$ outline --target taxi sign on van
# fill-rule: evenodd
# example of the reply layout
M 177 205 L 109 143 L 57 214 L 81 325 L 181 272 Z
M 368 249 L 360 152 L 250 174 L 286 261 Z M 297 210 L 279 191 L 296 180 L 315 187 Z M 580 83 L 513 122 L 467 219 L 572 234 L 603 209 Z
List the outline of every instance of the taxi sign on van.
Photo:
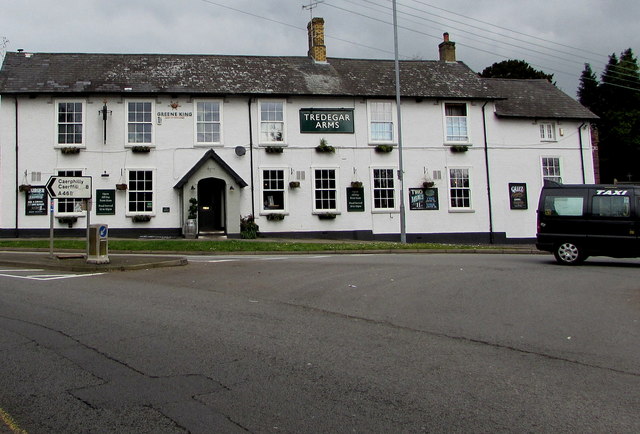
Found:
M 628 195 L 628 191 L 626 190 L 608 190 L 598 189 L 600 190 L 596 190 L 596 195 L 601 196 L 624 196 Z

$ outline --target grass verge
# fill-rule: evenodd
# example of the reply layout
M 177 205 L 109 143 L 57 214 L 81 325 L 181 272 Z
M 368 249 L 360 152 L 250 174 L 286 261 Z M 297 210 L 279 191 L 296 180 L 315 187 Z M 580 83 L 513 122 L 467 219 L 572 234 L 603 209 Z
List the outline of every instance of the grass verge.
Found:
M 195 252 L 275 252 L 334 251 L 379 250 L 418 250 L 441 249 L 476 249 L 480 246 L 456 245 L 425 243 L 418 243 L 406 244 L 390 242 L 310 242 L 231 240 L 220 241 L 171 239 L 173 240 L 145 240 L 135 239 L 128 240 L 118 239 L 109 241 L 109 251 L 135 251 L 139 252 L 150 251 Z M 39 239 L 13 240 L 0 240 L 0 248 L 48 249 L 49 245 L 49 239 Z M 85 240 L 73 239 L 55 239 L 54 249 L 83 250 L 87 247 Z

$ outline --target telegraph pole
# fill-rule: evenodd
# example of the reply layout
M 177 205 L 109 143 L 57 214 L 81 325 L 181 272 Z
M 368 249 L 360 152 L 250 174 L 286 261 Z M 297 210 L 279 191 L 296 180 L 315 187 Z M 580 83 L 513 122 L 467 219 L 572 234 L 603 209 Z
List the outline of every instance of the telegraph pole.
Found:
M 403 157 L 402 134 L 401 102 L 400 83 L 400 73 L 398 47 L 397 15 L 396 6 L 396 0 L 393 0 L 393 17 L 394 39 L 395 69 L 395 87 L 396 99 L 397 119 L 398 143 L 399 165 L 398 176 L 400 187 L 399 205 L 400 209 L 400 239 L 401 243 L 406 243 L 406 214 L 404 200 L 404 176 Z

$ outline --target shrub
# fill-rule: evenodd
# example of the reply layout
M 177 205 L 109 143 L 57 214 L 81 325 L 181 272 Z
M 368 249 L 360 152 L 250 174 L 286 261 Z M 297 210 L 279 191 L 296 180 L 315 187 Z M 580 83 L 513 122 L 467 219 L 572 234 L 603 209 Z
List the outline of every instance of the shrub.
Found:
M 241 216 L 240 220 L 241 238 L 246 239 L 253 239 L 257 238 L 259 231 L 259 226 L 255 222 L 254 215 L 248 215 L 244 217 Z

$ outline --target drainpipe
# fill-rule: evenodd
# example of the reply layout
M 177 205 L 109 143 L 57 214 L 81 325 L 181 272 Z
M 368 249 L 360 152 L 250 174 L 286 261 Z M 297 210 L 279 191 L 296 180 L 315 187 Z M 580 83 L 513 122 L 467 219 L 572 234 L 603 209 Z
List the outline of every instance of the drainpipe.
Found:
M 15 186 L 14 190 L 15 198 L 15 237 L 19 238 L 19 228 L 18 221 L 19 215 L 18 211 L 19 201 L 18 187 L 19 183 L 19 133 L 18 128 L 19 124 L 18 111 L 19 105 L 18 101 L 18 97 L 16 94 L 15 99 Z M 47 206 L 48 209 L 48 203 Z
M 252 123 L 251 102 L 251 97 L 249 97 L 248 104 L 249 135 L 250 159 L 250 165 L 251 171 L 250 175 L 251 189 L 251 214 L 255 220 L 255 200 L 254 177 L 254 171 L 253 148 Z
M 485 108 L 489 101 L 488 101 L 483 104 L 482 108 L 483 126 L 484 144 L 485 166 L 486 171 L 487 193 L 488 204 L 489 222 L 489 240 L 490 244 L 494 244 L 493 218 L 492 211 L 491 187 L 490 180 L 490 173 L 489 162 L 488 147 L 487 132 L 486 117 Z
M 583 143 L 581 130 L 586 124 L 584 121 L 578 128 L 579 147 L 580 153 L 581 168 L 582 174 L 582 183 L 586 185 L 586 178 L 584 162 L 583 147 Z

